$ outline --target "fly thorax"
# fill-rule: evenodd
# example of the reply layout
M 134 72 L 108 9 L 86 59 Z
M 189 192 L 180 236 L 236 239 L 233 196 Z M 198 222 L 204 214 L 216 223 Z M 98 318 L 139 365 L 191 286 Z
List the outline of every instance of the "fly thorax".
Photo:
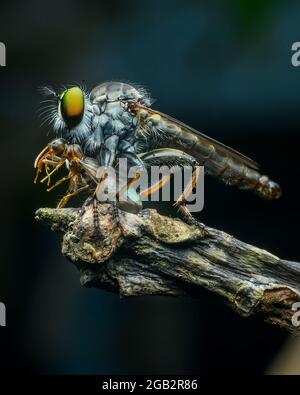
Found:
M 121 138 L 128 134 L 132 134 L 134 122 L 134 118 L 136 118 L 125 109 L 123 107 L 119 101 L 111 103 L 107 103 L 105 112 L 100 115 L 99 119 L 99 123 L 104 133 L 104 137 L 108 137 L 112 135 L 117 135 Z
M 124 109 L 122 106 L 120 101 L 114 101 L 112 102 L 107 102 L 106 107 L 104 113 L 113 119 L 117 119 L 120 118 L 125 110 Z
M 95 87 L 90 94 L 90 98 L 92 102 L 99 103 L 105 98 L 109 101 L 125 100 L 138 101 L 142 100 L 144 98 L 145 94 L 144 90 L 138 89 L 131 85 L 126 83 L 120 82 L 109 81 Z

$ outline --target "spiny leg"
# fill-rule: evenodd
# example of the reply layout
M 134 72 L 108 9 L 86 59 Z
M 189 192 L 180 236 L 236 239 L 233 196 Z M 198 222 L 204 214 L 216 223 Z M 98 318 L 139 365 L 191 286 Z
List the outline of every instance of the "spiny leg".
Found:
M 100 225 L 98 209 L 98 201 L 95 197 L 93 200 L 93 221 L 94 229 L 97 233 L 100 232 Z
M 203 233 L 204 234 L 208 234 L 208 232 L 204 224 L 200 222 L 194 217 L 186 206 L 186 203 L 183 203 L 178 206 L 178 210 L 182 215 L 182 217 L 183 221 L 189 225 L 195 226 L 200 229 Z
M 98 209 L 98 205 L 101 203 L 96 199 L 98 198 L 94 198 L 93 201 L 93 208 L 92 206 L 93 212 L 93 224 L 94 228 L 93 235 L 95 238 L 98 237 L 103 237 L 101 231 L 100 225 L 100 221 Z M 115 236 L 109 235 L 103 241 L 104 244 L 107 245 L 113 244 L 113 240 Z M 122 232 L 119 228 L 119 226 L 117 222 L 116 222 L 119 232 L 118 238 L 122 233 Z M 115 218 L 115 213 L 113 212 L 114 220 Z M 113 209 L 114 211 L 114 206 Z
M 127 193 L 128 189 L 141 177 L 141 172 L 139 171 L 137 171 L 134 177 L 130 180 L 118 191 L 117 192 L 116 196 L 117 198 L 118 199 L 126 193 Z
M 190 210 L 186 207 L 186 203 L 184 202 L 183 202 L 179 205 L 178 206 L 178 210 L 183 216 L 184 221 L 190 225 L 195 225 L 201 229 L 202 230 L 206 229 L 205 228 L 205 226 L 201 223 L 191 214 Z
M 182 214 L 185 221 L 189 224 L 198 226 L 201 230 L 205 229 L 204 225 L 194 218 L 190 211 L 186 206 L 188 196 L 192 193 L 198 182 L 200 174 L 200 169 L 199 165 L 196 161 L 193 166 L 192 175 L 190 182 L 188 183 L 183 192 L 179 197 L 174 204 L 174 206 L 178 208 L 178 211 Z
M 101 196 L 103 189 L 105 185 L 105 181 L 107 178 L 109 174 L 106 168 L 101 168 L 101 174 L 97 173 L 96 177 L 99 181 L 96 187 L 95 191 L 95 195 L 98 200 L 101 201 Z
M 120 219 L 120 213 L 118 208 L 116 202 L 112 202 L 111 201 L 113 218 L 115 222 L 117 234 L 116 232 L 114 232 L 108 236 L 107 236 L 103 242 L 106 245 L 116 245 L 116 241 L 124 234 L 124 230 Z M 100 232 L 100 226 L 97 231 Z M 97 204 L 99 203 L 97 200 Z M 98 215 L 98 211 L 97 209 L 97 213 Z
M 150 196 L 157 191 L 163 188 L 170 179 L 171 175 L 169 174 L 164 176 L 159 181 L 142 191 L 141 190 L 140 196 L 143 197 Z
M 91 194 L 91 195 L 87 197 L 82 206 L 80 210 L 80 216 L 83 216 L 85 212 L 86 207 L 88 207 L 92 202 L 92 201 L 96 199 L 95 194 L 95 189 Z M 90 191 L 91 193 L 91 190 Z
M 197 221 L 192 215 L 188 208 L 186 206 L 184 201 L 181 201 L 177 203 L 178 209 L 184 217 L 187 223 L 199 226 L 203 228 L 202 224 Z M 149 196 L 158 190 L 164 187 L 164 186 L 169 180 L 171 176 L 169 175 L 165 175 L 162 179 L 150 187 L 141 192 L 140 196 Z M 187 192 L 185 189 L 185 193 Z
M 112 202 L 113 214 L 115 221 L 117 226 L 119 227 L 121 226 L 120 217 L 119 209 L 118 208 L 116 202 Z
M 200 168 L 198 164 L 199 163 L 197 163 L 193 165 L 192 173 L 192 177 L 190 182 L 188 183 L 183 192 L 179 197 L 174 204 L 174 206 L 178 206 L 181 204 L 186 202 L 188 197 L 193 191 L 198 182 L 200 174 Z

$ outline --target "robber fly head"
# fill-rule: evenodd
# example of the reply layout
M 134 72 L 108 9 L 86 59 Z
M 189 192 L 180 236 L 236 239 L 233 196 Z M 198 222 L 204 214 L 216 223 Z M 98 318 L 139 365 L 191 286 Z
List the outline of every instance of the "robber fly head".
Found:
M 50 99 L 44 101 L 46 104 L 41 114 L 45 116 L 45 122 L 48 122 L 53 128 L 56 133 L 61 135 L 68 140 L 69 143 L 78 143 L 85 139 L 90 134 L 90 122 L 92 114 L 91 107 L 88 94 L 83 87 L 77 86 L 72 86 L 67 88 L 65 86 L 61 92 L 57 92 L 50 88 L 42 88 L 42 92 L 50 97 Z
M 81 123 L 84 114 L 85 106 L 85 96 L 83 91 L 79 87 L 75 86 L 67 89 L 62 92 L 58 97 L 58 113 L 61 118 L 68 127 L 71 128 L 75 127 Z

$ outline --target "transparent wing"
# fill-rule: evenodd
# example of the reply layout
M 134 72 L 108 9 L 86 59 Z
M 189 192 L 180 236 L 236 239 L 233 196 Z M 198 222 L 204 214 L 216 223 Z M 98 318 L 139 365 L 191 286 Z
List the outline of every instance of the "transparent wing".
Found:
M 141 105 L 142 104 L 135 104 L 132 110 L 135 111 L 139 119 L 139 123 L 138 138 L 147 140 L 152 142 L 152 146 L 160 147 L 165 146 L 179 148 L 192 155 L 198 160 L 200 164 L 205 162 L 207 167 L 211 161 L 207 159 L 212 159 L 217 162 L 218 157 L 222 163 L 227 159 L 233 159 L 236 163 L 245 165 L 250 169 L 258 170 L 259 166 L 256 162 L 246 156 L 206 135 L 176 119 L 163 113 Z

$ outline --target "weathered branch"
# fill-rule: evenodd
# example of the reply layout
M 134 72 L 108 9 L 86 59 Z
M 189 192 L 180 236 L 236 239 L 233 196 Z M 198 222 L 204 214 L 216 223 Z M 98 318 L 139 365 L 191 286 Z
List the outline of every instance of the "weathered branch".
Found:
M 62 233 L 62 253 L 78 267 L 82 284 L 117 292 L 122 296 L 133 296 L 149 294 L 172 295 L 196 295 L 204 288 L 220 295 L 242 316 L 259 316 L 266 321 L 299 335 L 299 328 L 292 324 L 293 304 L 300 301 L 300 263 L 282 260 L 268 252 L 240 241 L 221 231 L 209 228 L 204 231 L 198 227 L 187 224 L 178 219 L 161 216 L 154 210 L 145 210 L 138 215 L 121 212 L 122 233 L 114 218 L 112 206 L 108 204 L 102 204 L 98 206 L 99 228 L 95 227 L 92 207 L 87 207 L 84 212 L 74 209 L 39 209 L 36 214 L 36 219 L 50 225 L 53 230 Z

